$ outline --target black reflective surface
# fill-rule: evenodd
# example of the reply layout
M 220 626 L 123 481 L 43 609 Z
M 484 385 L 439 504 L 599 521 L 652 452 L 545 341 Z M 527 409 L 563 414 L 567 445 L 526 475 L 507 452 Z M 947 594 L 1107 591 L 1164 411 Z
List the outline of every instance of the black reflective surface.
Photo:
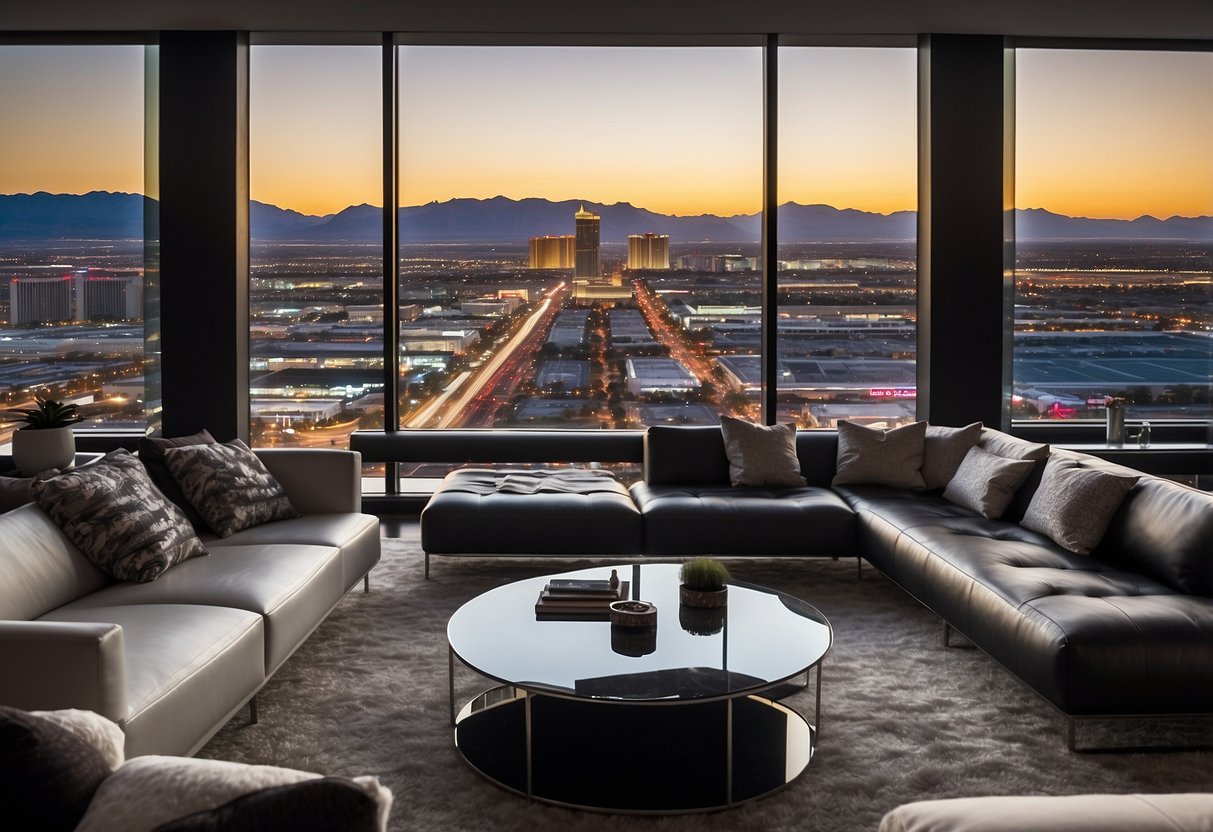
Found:
M 543 586 L 553 577 L 608 578 L 612 567 L 601 567 L 519 581 L 487 592 L 462 605 L 448 623 L 448 643 L 463 662 L 485 676 L 529 689 L 585 698 L 650 701 L 674 698 L 693 699 L 733 696 L 762 689 L 811 668 L 827 654 L 833 637 L 829 623 L 819 611 L 802 600 L 771 590 L 739 583 L 730 584 L 727 608 L 721 613 L 679 609 L 677 563 L 616 566 L 621 578 L 632 581 L 632 595 L 658 606 L 658 623 L 655 633 L 613 637 L 609 622 L 536 620 L 534 605 Z

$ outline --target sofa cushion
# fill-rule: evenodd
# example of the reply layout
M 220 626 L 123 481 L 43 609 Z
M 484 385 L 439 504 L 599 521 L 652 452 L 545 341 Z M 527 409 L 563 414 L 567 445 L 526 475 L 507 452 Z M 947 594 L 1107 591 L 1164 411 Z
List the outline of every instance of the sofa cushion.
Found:
M 963 461 L 943 492 L 944 499 L 970 509 L 988 519 L 1000 518 L 1013 498 L 1016 490 L 1033 469 L 1034 461 L 1008 459 L 991 454 L 973 446 L 966 454 Z
M 93 464 L 35 482 L 34 489 L 36 500 L 84 555 L 100 569 L 119 579 L 143 582 L 152 581 L 176 564 L 207 552 L 186 518 L 154 485 L 140 462 L 126 451 L 113 451 Z
M 220 537 L 263 523 L 294 517 L 296 513 L 283 489 L 252 451 L 239 439 L 228 443 L 192 445 L 165 449 L 166 465 L 186 497 Z
M 651 555 L 715 554 L 720 555 L 849 555 L 855 552 L 855 513 L 831 490 L 811 486 L 779 489 L 737 488 L 726 485 L 677 486 L 673 485 L 657 486 L 642 482 L 633 485 L 630 493 L 643 514 L 645 553 Z
M 4 515 L 0 532 L 3 542 L 0 546 L 0 574 L 5 578 L 0 583 L 0 620 L 31 620 L 60 606 L 112 583 L 114 579 L 94 566 L 77 548 L 42 509 L 35 504 L 28 504 Z
M 38 620 L 112 623 L 123 627 L 127 716 L 120 720 L 126 734 L 126 754 L 128 758 L 150 752 L 190 754 L 224 722 L 266 678 L 263 618 L 256 613 L 233 608 L 187 604 L 140 604 L 104 607 L 71 605 L 52 611 Z
M 379 562 L 381 555 L 379 519 L 373 515 L 354 513 L 336 513 L 331 514 L 312 514 L 252 527 L 236 533 L 226 538 L 205 538 L 204 542 L 212 550 L 231 545 L 255 545 L 276 544 L 332 546 L 340 549 L 345 584 L 347 588 L 355 584 Z
M 338 551 L 330 546 L 263 544 L 218 546 L 208 558 L 191 561 L 167 573 L 153 585 L 118 584 L 99 591 L 68 605 L 71 610 L 145 604 L 172 605 L 188 604 L 232 608 L 250 611 L 264 617 L 265 667 L 270 674 L 297 648 L 312 630 L 337 603 L 347 588 Z
M 664 426 L 650 426 L 644 434 L 644 481 L 654 485 L 677 484 L 697 485 L 729 483 L 729 463 L 721 431 L 718 427 Z
M 72 732 L 54 722 L 14 708 L 0 705 L 0 803 L 5 827 L 28 832 L 72 832 L 84 814 L 94 794 L 112 770 L 102 753 Z
M 932 490 L 944 488 L 956 473 L 969 449 L 973 447 L 980 439 L 983 426 L 981 422 L 975 422 L 963 427 L 951 427 L 928 425 L 925 433 L 923 460 L 921 471 L 926 489 Z
M 1094 469 L 1084 469 L 1078 461 L 1056 455 L 1048 461 L 1040 483 L 1021 522 L 1024 527 L 1045 534 L 1065 549 L 1083 555 L 1089 554 L 1100 542 L 1113 516 L 1139 477 L 1118 475 Z
M 1141 477 L 1115 515 L 1094 555 L 1111 563 L 1149 575 L 1179 591 L 1210 597 L 1213 593 L 1213 494 L 1156 477 Z
M 792 487 L 807 485 L 800 473 L 800 465 L 796 450 L 796 426 L 791 424 L 769 426 L 721 415 L 721 429 L 728 459 L 731 484 L 735 486 L 762 487 Z
M 201 444 L 212 444 L 216 441 L 208 431 L 204 429 L 196 433 L 186 436 L 173 438 L 157 437 L 140 437 L 137 448 L 139 459 L 145 467 L 153 482 L 162 493 L 181 509 L 199 534 L 209 531 L 206 521 L 182 492 L 165 463 L 164 453 L 169 448 Z
M 450 472 L 422 510 L 420 522 L 422 549 L 433 554 L 598 554 L 629 555 L 643 552 L 643 529 L 640 514 L 625 488 L 613 478 L 598 478 L 575 493 L 512 494 L 498 491 L 495 484 L 511 470 L 470 468 Z M 712 428 L 718 442 L 720 430 Z
M 919 422 L 888 430 L 872 429 L 840 419 L 838 426 L 838 450 L 836 471 L 832 485 L 868 484 L 922 490 L 925 486 L 921 472 L 927 422 Z
M 319 774 L 281 767 L 182 757 L 148 756 L 128 761 L 116 771 L 101 788 L 76 832 L 150 832 L 159 826 L 196 813 L 210 811 L 242 796 L 263 790 L 321 779 Z M 358 777 L 348 781 L 363 791 L 377 805 L 377 828 L 385 828 L 391 801 L 391 792 L 380 785 L 376 777 Z M 293 827 L 264 826 L 266 830 Z

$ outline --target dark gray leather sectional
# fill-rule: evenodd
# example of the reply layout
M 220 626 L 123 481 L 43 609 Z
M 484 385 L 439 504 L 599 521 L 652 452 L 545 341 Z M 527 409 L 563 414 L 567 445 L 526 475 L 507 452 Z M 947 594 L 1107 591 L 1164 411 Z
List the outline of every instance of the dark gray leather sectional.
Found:
M 1213 495 L 1144 474 L 1119 510 L 1101 544 L 1090 557 L 1071 554 L 1042 535 L 1016 525 L 1039 481 L 1039 471 L 1021 488 L 1005 519 L 988 520 L 944 500 L 937 492 L 913 492 L 877 486 L 830 487 L 837 450 L 837 433 L 802 430 L 796 445 L 807 487 L 774 489 L 731 488 L 721 432 L 713 427 L 652 427 L 645 436 L 644 479 L 630 488 L 643 527 L 639 549 L 623 544 L 611 552 L 618 555 L 856 555 L 866 559 L 1069 717 L 1213 713 Z M 548 531 L 559 529 L 562 541 L 544 540 L 544 551 L 577 554 L 602 551 L 603 535 L 582 534 L 575 518 L 543 519 L 540 505 L 553 494 L 526 495 L 534 504 L 528 521 L 509 530 L 533 542 L 502 540 L 503 525 L 481 525 L 458 553 L 441 545 L 448 537 L 439 529 L 461 513 L 442 512 L 441 490 L 422 515 L 423 544 L 428 554 L 496 553 L 508 545 L 523 553 Z M 1134 471 L 1085 455 L 1058 450 L 1087 466 L 1136 475 Z M 987 428 L 982 440 L 1017 441 Z M 613 542 L 624 544 L 635 539 L 630 532 Z

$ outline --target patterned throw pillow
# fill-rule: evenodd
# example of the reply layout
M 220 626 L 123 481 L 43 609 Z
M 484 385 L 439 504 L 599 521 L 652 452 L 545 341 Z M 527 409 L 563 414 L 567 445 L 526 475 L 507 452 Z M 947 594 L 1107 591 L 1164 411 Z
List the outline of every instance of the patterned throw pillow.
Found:
M 968 451 L 972 447 L 980 440 L 983 426 L 982 422 L 975 422 L 960 428 L 928 425 L 926 430 L 923 461 L 921 471 L 926 489 L 931 490 L 945 488 L 955 474 Z
M 86 558 L 101 570 L 120 580 L 140 582 L 152 581 L 175 564 L 207 552 L 183 513 L 155 487 L 140 461 L 123 449 L 109 453 L 95 463 L 35 482 L 33 486 L 35 500 Z
M 854 485 L 867 484 L 921 490 L 926 487 L 920 470 L 923 462 L 926 422 L 922 421 L 894 429 L 886 430 L 869 428 L 841 419 L 838 423 L 839 437 L 836 471 L 832 485 Z
M 1139 478 L 1119 475 L 1083 467 L 1077 460 L 1061 457 L 1055 454 L 1048 460 L 1040 483 L 1020 523 L 1023 527 L 1046 535 L 1063 548 L 1080 555 L 1089 555 L 1103 537 L 1115 513 Z
M 1002 516 L 1014 497 L 1016 490 L 1033 470 L 1036 461 L 1002 458 L 973 446 L 968 451 L 953 477 L 946 486 L 942 496 L 950 502 L 971 509 L 987 519 L 996 519 Z
M 199 534 L 210 531 L 205 520 L 184 495 L 169 471 L 164 459 L 164 453 L 168 448 L 202 444 L 212 444 L 216 441 L 208 431 L 204 429 L 194 434 L 176 438 L 154 437 L 141 437 L 138 443 L 138 455 L 156 487 L 176 505 L 181 509 Z
M 789 424 L 785 425 L 765 426 L 726 416 L 721 416 L 721 428 L 729 465 L 731 485 L 736 486 L 765 487 L 789 487 L 806 485 L 806 481 L 800 473 L 800 463 L 796 451 L 796 426 Z
M 219 537 L 227 537 L 241 530 L 269 522 L 298 516 L 283 489 L 247 445 L 238 439 L 228 443 L 194 445 L 165 449 L 165 463 L 185 496 Z
M 112 771 L 102 753 L 66 729 L 52 722 L 14 708 L 0 706 L 0 805 L 3 811 L 0 820 L 2 828 L 32 832 L 72 832 L 80 821 L 96 791 Z

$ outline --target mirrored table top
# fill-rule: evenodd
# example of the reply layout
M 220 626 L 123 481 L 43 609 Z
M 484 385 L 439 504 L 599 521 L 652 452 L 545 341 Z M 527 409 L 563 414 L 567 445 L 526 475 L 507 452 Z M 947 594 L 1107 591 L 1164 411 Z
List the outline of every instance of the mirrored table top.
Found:
M 600 567 L 523 580 L 490 590 L 461 606 L 447 623 L 450 649 L 469 667 L 492 679 L 531 690 L 579 698 L 643 701 L 731 697 L 761 690 L 794 677 L 819 663 L 831 647 L 832 631 L 828 620 L 813 606 L 785 593 L 739 582 L 729 583 L 727 606 L 719 611 L 679 608 L 679 564 L 644 564 Z M 607 579 L 614 567 L 622 580 L 631 582 L 629 597 L 652 602 L 658 609 L 656 629 L 629 629 L 613 626 L 607 621 L 536 620 L 535 604 L 542 589 L 553 578 Z

